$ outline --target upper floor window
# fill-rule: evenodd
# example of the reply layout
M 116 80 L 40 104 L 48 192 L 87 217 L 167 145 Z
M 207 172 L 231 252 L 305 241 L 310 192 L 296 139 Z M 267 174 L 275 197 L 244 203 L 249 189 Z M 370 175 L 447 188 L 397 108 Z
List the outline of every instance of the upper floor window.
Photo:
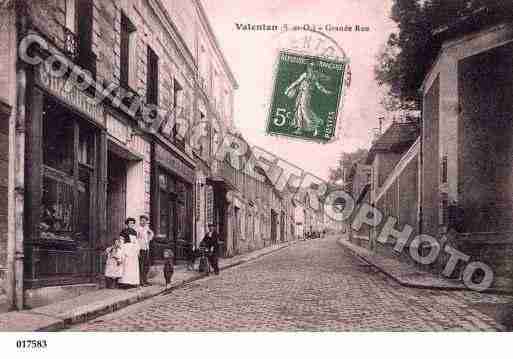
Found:
M 174 78 L 173 85 L 173 102 L 174 112 L 175 116 L 183 116 L 185 113 L 185 103 L 184 99 L 183 88 L 179 82 Z M 181 129 L 176 126 L 180 126 L 180 123 L 175 123 L 173 130 L 173 135 L 174 139 L 178 145 L 182 148 L 184 148 L 185 144 L 184 138 L 181 138 L 182 134 L 180 133 Z
M 147 57 L 147 94 L 146 99 L 148 104 L 158 105 L 158 66 L 159 58 L 152 49 L 148 46 Z
M 76 0 L 66 0 L 65 3 L 65 22 L 66 28 L 74 33 L 75 33 L 77 29 L 77 24 L 76 13 L 77 7 Z
M 91 72 L 91 76 L 95 77 L 96 73 L 96 56 L 92 53 L 93 31 L 93 7 L 92 0 L 65 0 L 65 50 L 81 67 Z
M 121 19 L 120 49 L 120 82 L 122 86 L 127 87 L 133 82 L 132 77 L 133 70 L 135 63 L 131 63 L 131 54 L 135 45 L 135 38 L 136 28 L 127 16 L 122 12 Z

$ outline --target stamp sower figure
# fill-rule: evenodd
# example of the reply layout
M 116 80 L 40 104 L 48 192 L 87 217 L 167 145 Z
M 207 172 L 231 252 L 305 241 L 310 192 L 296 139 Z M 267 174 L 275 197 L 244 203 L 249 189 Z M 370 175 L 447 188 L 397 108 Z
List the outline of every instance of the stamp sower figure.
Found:
M 105 252 L 107 257 L 105 268 L 106 287 L 110 289 L 116 288 L 118 279 L 122 276 L 123 270 L 121 258 L 121 247 L 123 243 L 123 237 L 113 238 L 113 245 L 107 248 Z
M 218 256 L 219 246 L 218 235 L 215 230 L 215 224 L 208 224 L 208 231 L 202 241 L 202 243 L 207 249 L 209 254 L 208 259 L 213 269 L 215 274 L 217 275 L 219 274 L 218 261 Z
M 120 254 L 123 268 L 123 272 L 119 282 L 125 289 L 139 286 L 140 282 L 139 265 L 139 253 L 140 249 L 135 236 L 131 238 L 125 234 L 121 233 L 120 235 L 124 240 L 123 246 L 122 244 Z
M 146 215 L 141 215 L 139 218 L 139 226 L 137 229 L 137 235 L 139 243 L 140 249 L 139 261 L 140 271 L 140 284 L 144 286 L 149 285 L 147 278 L 150 266 L 150 257 L 149 255 L 150 243 L 154 236 L 153 231 L 149 227 L 148 223 L 149 219 Z
M 332 92 L 328 90 L 320 83 L 321 79 L 326 80 L 330 78 L 326 75 L 314 70 L 314 65 L 310 62 L 307 66 L 307 71 L 301 74 L 298 79 L 294 81 L 291 85 L 287 87 L 284 94 L 290 98 L 295 98 L 295 102 L 293 118 L 293 127 L 297 128 L 296 133 L 302 133 L 302 131 L 313 131 L 315 136 L 317 136 L 318 128 L 324 121 L 312 110 L 311 101 L 312 95 L 315 89 L 316 88 L 324 94 L 328 95 Z

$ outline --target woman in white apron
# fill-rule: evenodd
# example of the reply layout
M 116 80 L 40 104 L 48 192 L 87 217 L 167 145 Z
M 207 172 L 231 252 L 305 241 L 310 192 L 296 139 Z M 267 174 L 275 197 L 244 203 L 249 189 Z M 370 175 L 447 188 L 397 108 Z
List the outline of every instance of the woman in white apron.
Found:
M 131 241 L 128 236 L 124 236 L 124 242 L 121 248 L 120 255 L 122 262 L 123 268 L 123 272 L 121 277 L 118 282 L 127 288 L 138 287 L 140 283 L 139 262 L 139 253 L 140 249 L 138 244 L 136 240 Z

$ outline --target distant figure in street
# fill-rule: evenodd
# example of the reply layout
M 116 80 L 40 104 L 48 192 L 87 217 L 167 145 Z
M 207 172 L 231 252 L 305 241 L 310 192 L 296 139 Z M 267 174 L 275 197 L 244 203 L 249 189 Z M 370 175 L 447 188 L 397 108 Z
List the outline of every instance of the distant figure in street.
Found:
M 119 281 L 125 289 L 140 286 L 139 259 L 139 255 L 140 249 L 137 238 L 137 233 L 133 228 L 135 225 L 135 219 L 129 217 L 126 222 L 127 226 L 120 234 L 124 241 L 123 245 L 121 247 L 120 255 L 123 266 L 123 273 Z
M 113 238 L 113 245 L 107 248 L 105 252 L 107 257 L 105 269 L 106 288 L 113 289 L 117 288 L 119 278 L 123 275 L 123 270 L 121 258 L 121 247 L 123 243 L 123 237 Z
M 458 206 L 457 202 L 453 200 L 448 207 L 448 231 L 452 229 L 460 233 L 464 231 L 463 224 L 464 218 L 464 214 L 462 209 Z
M 166 290 L 171 281 L 172 277 L 174 273 L 174 254 L 171 249 L 166 249 L 163 254 L 164 260 L 165 260 L 164 265 L 163 272 L 165 280 L 166 286 Z
M 215 274 L 217 275 L 219 274 L 218 261 L 219 244 L 218 235 L 215 231 L 215 224 L 208 224 L 208 231 L 202 241 L 202 245 L 206 248 L 208 255 L 208 260 L 213 269 Z
M 189 242 L 186 246 L 187 267 L 187 270 L 194 270 L 195 261 L 196 257 L 196 252 L 193 247 L 192 243 Z
M 201 273 L 206 273 L 208 276 L 210 272 L 210 267 L 208 257 L 208 247 L 207 249 L 208 244 L 205 238 L 200 242 L 200 245 L 198 250 L 199 264 L 198 271 Z
M 147 278 L 150 266 L 150 243 L 153 239 L 154 235 L 153 231 L 149 227 L 149 218 L 145 215 L 141 215 L 139 218 L 139 225 L 136 229 L 137 233 L 137 236 L 140 248 L 139 262 L 140 270 L 140 283 L 143 287 L 149 285 Z

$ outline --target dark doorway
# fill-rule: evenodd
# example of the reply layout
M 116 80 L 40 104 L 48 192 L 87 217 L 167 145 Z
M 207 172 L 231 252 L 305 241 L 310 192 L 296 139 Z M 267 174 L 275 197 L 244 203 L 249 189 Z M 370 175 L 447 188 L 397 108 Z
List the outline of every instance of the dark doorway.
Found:
M 107 197 L 107 227 L 108 239 L 109 241 L 118 236 L 120 232 L 123 228 L 126 217 L 126 194 L 127 172 L 127 162 L 117 155 L 110 151 L 109 150 L 108 159 L 108 174 Z
M 282 210 L 280 218 L 280 241 L 283 242 L 285 241 L 285 214 Z
M 277 221 L 278 213 L 273 210 L 271 210 L 271 242 L 276 242 L 277 238 Z
M 239 248 L 239 244 L 238 244 L 241 231 L 240 213 L 240 209 L 238 207 L 234 207 L 233 230 L 233 250 L 234 254 L 238 254 Z

